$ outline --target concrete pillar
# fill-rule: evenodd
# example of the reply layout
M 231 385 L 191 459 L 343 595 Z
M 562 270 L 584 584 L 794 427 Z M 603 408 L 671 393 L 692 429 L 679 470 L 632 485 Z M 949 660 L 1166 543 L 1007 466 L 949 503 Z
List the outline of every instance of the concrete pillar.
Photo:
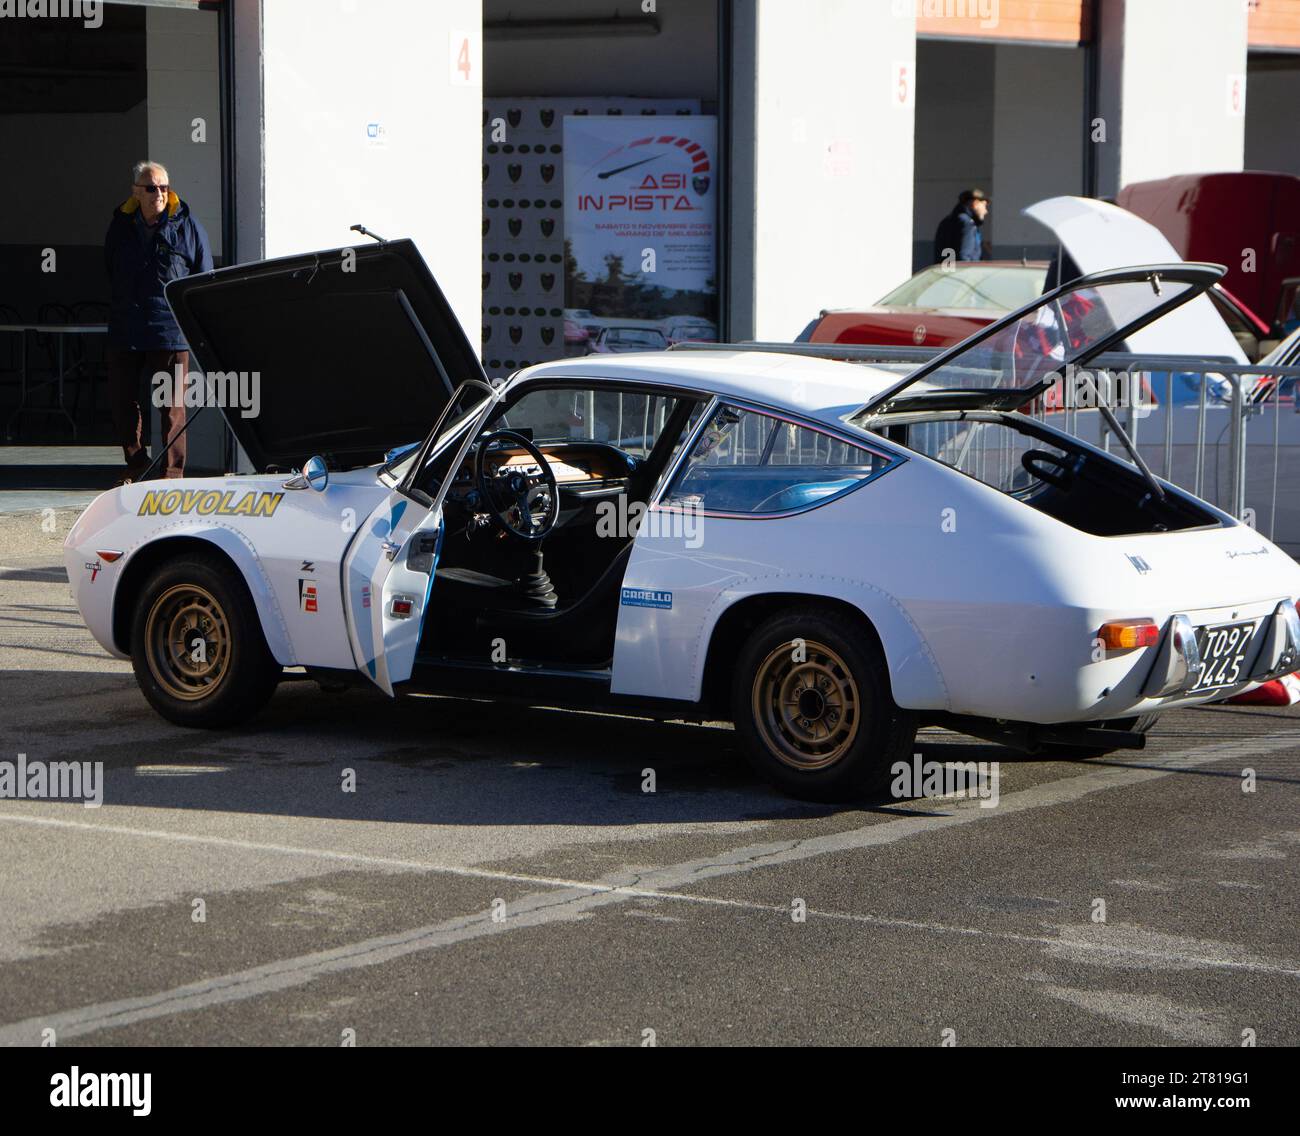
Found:
M 1239 0 L 1200 0 L 1193 9 L 1182 0 L 1099 0 L 1099 114 L 1104 122 L 1105 141 L 1096 143 L 1098 194 L 1109 197 L 1130 183 L 1192 172 L 1241 170 L 1243 164 L 1248 6 Z
M 386 238 L 410 237 L 416 242 L 473 342 L 480 322 L 481 224 L 482 0 L 274 0 L 234 0 L 236 215 L 238 257 L 247 260 L 340 246 L 363 240 L 348 229 L 359 222 Z
M 150 7 L 146 13 L 148 156 L 165 164 L 174 187 L 208 231 L 215 259 L 222 259 L 221 184 L 218 19 L 216 12 Z
M 915 9 L 912 5 L 854 0 L 753 0 L 739 0 L 733 5 L 729 247 L 729 338 L 791 340 L 821 308 L 871 303 L 911 274 L 911 232 L 898 218 L 911 217 L 915 88 Z

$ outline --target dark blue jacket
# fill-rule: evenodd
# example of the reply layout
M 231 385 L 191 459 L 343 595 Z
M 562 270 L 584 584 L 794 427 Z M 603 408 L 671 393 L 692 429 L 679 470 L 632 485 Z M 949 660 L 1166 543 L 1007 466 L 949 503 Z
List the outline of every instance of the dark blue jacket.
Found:
M 174 192 L 169 191 L 167 208 L 162 219 L 150 233 L 144 233 L 137 200 L 133 196 L 114 211 L 105 240 L 105 261 L 111 283 L 111 302 L 107 346 L 140 350 L 185 349 L 186 345 L 163 295 L 164 284 L 176 278 L 212 270 L 213 264 L 206 230 Z
M 960 205 L 941 221 L 936 232 L 934 258 L 935 263 L 943 261 L 945 250 L 952 249 L 957 261 L 976 261 L 990 259 L 991 251 L 984 244 L 981 229 L 982 223 L 974 215 L 968 205 Z

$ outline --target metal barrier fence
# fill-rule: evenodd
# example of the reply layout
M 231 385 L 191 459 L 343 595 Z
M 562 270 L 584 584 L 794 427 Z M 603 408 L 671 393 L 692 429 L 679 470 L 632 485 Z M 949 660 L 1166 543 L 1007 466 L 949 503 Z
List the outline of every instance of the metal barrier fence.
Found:
M 1114 389 L 1116 376 L 1127 376 L 1130 391 L 1136 379 L 1145 399 L 1125 398 L 1123 407 L 1108 402 L 1154 473 L 1257 528 L 1291 555 L 1300 557 L 1300 413 L 1300 365 L 1239 364 L 1225 357 L 1166 355 L 1108 352 L 1089 362 L 1085 369 L 1097 378 L 1101 390 Z M 869 364 L 903 375 L 942 353 L 943 349 L 884 345 L 846 345 L 795 343 L 690 344 L 672 350 L 769 351 Z M 1040 398 L 1028 412 L 1034 417 L 1111 452 L 1112 436 L 1103 416 L 1094 409 L 1068 404 L 1061 408 L 1048 408 Z M 1126 461 L 1130 458 L 1122 445 L 1112 452 Z

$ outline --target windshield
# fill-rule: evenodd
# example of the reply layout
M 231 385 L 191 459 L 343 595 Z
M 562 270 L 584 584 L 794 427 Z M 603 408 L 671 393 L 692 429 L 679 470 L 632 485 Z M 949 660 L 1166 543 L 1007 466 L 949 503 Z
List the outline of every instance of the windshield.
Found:
M 880 306 L 989 309 L 1012 311 L 1031 303 L 1042 294 L 1047 272 L 1046 266 L 958 264 L 951 267 L 937 265 L 923 270 L 879 301 Z
M 499 399 L 499 393 L 480 380 L 468 380 L 457 389 L 425 443 L 398 456 L 380 471 L 398 485 L 407 480 L 418 461 L 420 472 L 412 481 L 418 488 L 431 496 L 437 493 L 446 474 L 451 452 L 458 448 L 454 443 L 467 424 L 481 417 L 488 406 Z
M 1122 342 L 1125 336 L 1209 287 L 1225 270 L 1212 265 L 1167 265 L 1097 273 L 1052 291 L 1032 306 L 1011 314 L 926 364 L 861 408 L 850 420 L 860 422 L 864 417 L 940 399 L 952 405 L 1018 407 L 1065 375 L 1066 366 L 1077 365 Z

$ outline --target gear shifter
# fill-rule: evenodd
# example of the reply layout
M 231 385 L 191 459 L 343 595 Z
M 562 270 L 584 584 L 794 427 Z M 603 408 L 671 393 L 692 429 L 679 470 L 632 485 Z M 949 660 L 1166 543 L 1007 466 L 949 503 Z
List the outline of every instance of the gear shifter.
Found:
M 554 609 L 558 602 L 558 597 L 551 580 L 544 567 L 542 547 L 538 544 L 530 548 L 526 565 L 530 568 L 516 580 L 516 587 L 527 606 L 547 610 Z

